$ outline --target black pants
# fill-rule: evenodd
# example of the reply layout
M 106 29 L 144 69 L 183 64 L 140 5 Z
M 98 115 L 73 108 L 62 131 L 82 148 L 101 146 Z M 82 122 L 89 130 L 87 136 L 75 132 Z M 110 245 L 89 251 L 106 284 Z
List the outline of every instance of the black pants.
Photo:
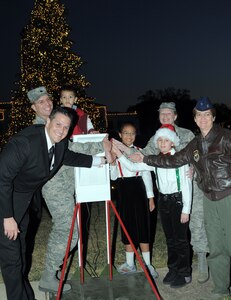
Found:
M 168 265 L 169 271 L 175 272 L 179 275 L 186 277 L 186 276 L 190 276 L 191 272 L 190 259 L 190 250 L 188 238 L 188 228 L 189 222 L 182 224 L 180 221 L 183 206 L 181 193 L 167 194 L 165 195 L 160 193 L 158 205 L 162 224 L 166 239 L 168 255 Z
M 15 241 L 8 239 L 4 234 L 4 230 L 2 224 L 0 227 L 0 263 L 3 279 L 6 287 L 7 299 L 10 300 L 34 300 L 34 293 L 30 285 L 28 280 L 25 276 L 25 268 L 26 264 L 25 259 L 26 246 L 25 239 L 28 223 L 29 222 L 28 213 L 26 213 L 19 225 L 20 233 Z

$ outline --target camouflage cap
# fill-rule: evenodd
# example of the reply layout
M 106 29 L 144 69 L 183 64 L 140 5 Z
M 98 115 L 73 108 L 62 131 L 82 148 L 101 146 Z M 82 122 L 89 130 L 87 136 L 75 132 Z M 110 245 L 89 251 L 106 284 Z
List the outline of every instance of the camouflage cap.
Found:
M 165 102 L 161 103 L 161 104 L 159 108 L 159 112 L 161 109 L 170 109 L 174 111 L 176 111 L 175 103 L 173 102 Z
M 49 94 L 44 86 L 40 86 L 42 87 L 38 87 L 29 91 L 28 92 L 27 94 L 28 98 L 32 104 L 40 98 L 41 96 L 46 95 L 50 96 L 50 94 Z

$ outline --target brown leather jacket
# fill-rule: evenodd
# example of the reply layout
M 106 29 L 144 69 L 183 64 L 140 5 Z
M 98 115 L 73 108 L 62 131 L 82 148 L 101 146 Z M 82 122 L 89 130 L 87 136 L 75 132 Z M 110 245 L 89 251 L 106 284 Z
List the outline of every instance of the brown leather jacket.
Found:
M 155 155 L 145 156 L 143 161 L 149 165 L 159 167 L 165 167 L 169 168 L 178 167 L 187 164 L 192 164 L 197 174 L 197 182 L 199 187 L 210 200 L 219 200 L 231 194 L 231 130 L 222 128 L 215 123 L 209 133 L 204 138 L 201 134 L 197 136 L 182 150 L 171 156 L 153 156 Z

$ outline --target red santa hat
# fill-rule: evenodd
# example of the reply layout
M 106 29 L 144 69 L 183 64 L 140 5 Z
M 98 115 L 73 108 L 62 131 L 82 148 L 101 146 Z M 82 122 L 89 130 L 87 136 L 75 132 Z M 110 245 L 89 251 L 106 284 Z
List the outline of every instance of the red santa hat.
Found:
M 164 124 L 157 130 L 154 136 L 154 143 L 157 148 L 157 142 L 158 138 L 163 137 L 168 139 L 173 142 L 173 143 L 175 146 L 179 146 L 179 138 L 176 133 L 175 130 L 174 126 L 170 124 Z

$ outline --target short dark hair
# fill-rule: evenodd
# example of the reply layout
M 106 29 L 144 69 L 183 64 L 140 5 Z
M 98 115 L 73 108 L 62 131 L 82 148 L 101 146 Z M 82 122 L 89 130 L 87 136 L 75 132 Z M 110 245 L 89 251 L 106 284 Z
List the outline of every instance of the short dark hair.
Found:
M 120 134 L 121 133 L 123 131 L 124 127 L 129 126 L 133 127 L 135 130 L 136 132 L 137 130 L 137 129 L 134 123 L 132 122 L 125 122 L 122 124 L 121 125 L 119 129 Z
M 213 117 L 216 117 L 216 109 L 214 108 L 212 108 L 208 110 L 212 111 L 211 112 Z M 193 117 L 197 116 L 196 115 L 196 113 L 198 110 L 194 108 L 193 111 Z
M 73 120 L 73 109 L 68 107 L 63 107 L 57 106 L 59 107 L 55 107 L 52 111 L 49 117 L 51 120 L 54 119 L 57 113 L 60 113 L 68 117 L 71 121 L 72 124 Z
M 60 113 L 66 116 L 70 119 L 71 122 L 69 131 L 67 137 L 70 137 L 72 135 L 74 128 L 76 125 L 78 121 L 78 116 L 75 110 L 71 108 L 67 107 L 63 107 L 59 106 L 55 108 L 54 108 L 49 116 L 50 120 L 54 119 L 57 113 Z
M 65 85 L 61 87 L 60 93 L 60 95 L 62 91 L 69 91 L 74 93 L 75 97 L 77 97 L 77 92 L 76 88 L 70 85 Z

